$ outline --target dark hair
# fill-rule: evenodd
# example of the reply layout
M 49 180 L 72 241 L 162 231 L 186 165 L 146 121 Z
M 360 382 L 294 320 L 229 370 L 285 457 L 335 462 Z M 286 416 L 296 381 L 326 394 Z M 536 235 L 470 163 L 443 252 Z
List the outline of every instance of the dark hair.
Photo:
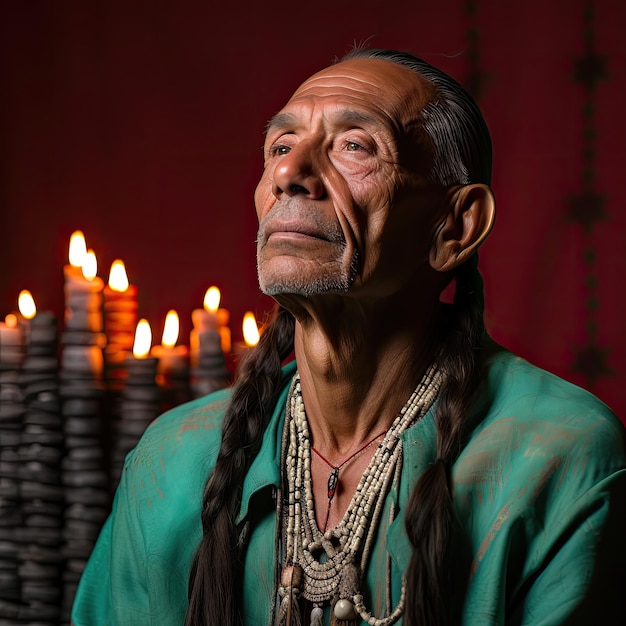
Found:
M 276 308 L 274 318 L 268 325 L 255 349 L 242 363 L 223 422 L 221 444 L 215 465 L 205 486 L 201 516 L 203 536 L 192 562 L 189 585 L 189 604 L 185 624 L 189 626 L 209 625 L 232 626 L 241 623 L 239 612 L 241 593 L 239 571 L 241 567 L 239 555 L 239 540 L 240 530 L 234 522 L 239 511 L 244 477 L 259 450 L 265 426 L 272 412 L 281 377 L 281 365 L 293 349 L 295 319 L 284 308 Z
M 262 336 L 260 343 L 244 364 L 232 392 L 232 399 L 224 419 L 222 441 L 216 464 L 207 482 L 203 498 L 202 516 L 203 536 L 192 563 L 189 585 L 189 604 L 185 626 L 213 625 L 234 626 L 241 623 L 241 559 L 238 545 L 240 530 L 235 523 L 240 504 L 243 480 L 260 446 L 262 435 L 280 390 L 281 363 L 293 349 L 294 319 L 285 309 L 277 307 L 275 317 Z M 450 469 L 459 452 L 463 427 L 481 376 L 480 346 L 484 337 L 482 284 L 475 255 L 456 271 L 456 292 L 449 324 L 436 357 L 445 374 L 445 382 L 440 391 L 435 412 L 437 435 L 436 461 L 424 472 L 412 492 L 405 516 L 407 534 L 414 548 L 408 571 L 404 623 L 411 626 L 419 624 L 438 625 L 447 622 L 446 591 L 450 584 L 450 571 L 446 558 L 454 522 L 450 478 Z M 376 58 L 408 67 L 426 79 L 434 88 L 433 95 L 422 114 L 422 126 L 432 145 L 433 159 L 430 181 L 445 187 L 452 184 L 489 183 L 491 166 L 491 144 L 488 131 L 480 112 L 470 96 L 449 76 L 412 55 L 386 50 L 356 49 L 343 59 Z
M 450 559 L 446 559 L 455 523 L 452 502 L 450 470 L 459 453 L 464 426 L 480 382 L 482 366 L 481 348 L 485 331 L 483 318 L 484 308 L 483 285 L 478 268 L 478 254 L 474 256 L 455 271 L 456 289 L 451 318 L 436 358 L 446 377 L 437 400 L 435 415 L 437 438 L 436 461 L 423 473 L 412 491 L 405 515 L 407 534 L 414 548 L 407 572 L 406 595 L 403 623 L 409 626 L 424 624 L 434 626 L 447 623 L 454 608 L 445 593 L 451 592 L 453 583 Z M 398 64 L 418 73 L 434 87 L 434 92 L 422 112 L 422 127 L 432 146 L 432 165 L 429 175 L 430 182 L 446 187 L 453 184 L 490 183 L 492 158 L 490 134 L 480 111 L 471 97 L 454 79 L 413 55 L 389 50 L 355 49 L 343 59 L 374 58 Z
M 430 182 L 446 187 L 456 184 L 482 183 L 489 184 L 491 179 L 492 151 L 490 135 L 482 114 L 471 97 L 460 84 L 443 72 L 411 54 L 390 50 L 356 48 L 343 57 L 342 61 L 361 58 L 379 59 L 408 68 L 426 79 L 434 88 L 434 94 L 422 111 L 422 128 L 429 139 L 433 149 L 431 170 L 429 174 Z

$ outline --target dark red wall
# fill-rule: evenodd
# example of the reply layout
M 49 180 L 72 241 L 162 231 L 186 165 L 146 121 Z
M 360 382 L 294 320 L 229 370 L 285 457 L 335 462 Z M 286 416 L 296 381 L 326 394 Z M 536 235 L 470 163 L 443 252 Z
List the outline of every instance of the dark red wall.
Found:
M 263 125 L 305 77 L 347 51 L 353 42 L 410 50 L 452 74 L 463 83 L 480 87 L 479 100 L 492 131 L 495 153 L 493 185 L 500 209 L 496 229 L 481 253 L 488 300 L 487 321 L 495 338 L 534 362 L 591 389 L 626 417 L 624 299 L 626 215 L 621 206 L 626 130 L 623 118 L 626 5 L 608 0 L 505 3 L 494 0 L 442 0 L 438 2 L 354 0 L 297 3 L 280 1 L 270 3 L 148 2 L 33 2 L 4 2 L 0 8 L 0 49 L 2 72 L 0 116 L 0 316 L 14 309 L 18 290 L 30 288 L 40 307 L 62 313 L 62 270 L 71 231 L 81 229 L 96 252 L 103 277 L 113 259 L 121 257 L 140 293 L 140 312 L 158 330 L 169 307 L 178 309 L 187 334 L 191 310 L 200 306 L 205 289 L 213 283 L 223 290 L 223 306 L 231 310 L 234 339 L 240 338 L 240 319 L 247 308 L 260 314 L 272 304 L 257 291 L 254 262 L 255 219 L 251 196 L 260 173 Z M 587 187 L 604 198 L 602 206 L 584 206 L 573 221 L 570 199 Z M 576 60 L 589 57 L 590 45 L 600 61 L 575 81 Z M 586 5 L 594 8 L 594 19 L 584 13 Z M 576 356 L 587 346 L 588 360 Z

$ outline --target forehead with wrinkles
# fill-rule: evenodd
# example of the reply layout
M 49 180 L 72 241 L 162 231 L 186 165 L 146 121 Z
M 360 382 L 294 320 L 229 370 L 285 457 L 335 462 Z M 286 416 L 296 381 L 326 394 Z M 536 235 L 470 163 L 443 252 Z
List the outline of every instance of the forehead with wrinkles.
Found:
M 328 97 L 347 98 L 352 103 L 357 105 L 361 104 L 366 108 L 376 108 L 392 119 L 401 127 L 410 126 L 433 95 L 433 86 L 412 70 L 390 62 L 378 59 L 352 59 L 334 65 L 318 72 L 304 82 L 296 91 L 290 100 L 286 108 L 291 104 L 297 104 L 304 100 Z

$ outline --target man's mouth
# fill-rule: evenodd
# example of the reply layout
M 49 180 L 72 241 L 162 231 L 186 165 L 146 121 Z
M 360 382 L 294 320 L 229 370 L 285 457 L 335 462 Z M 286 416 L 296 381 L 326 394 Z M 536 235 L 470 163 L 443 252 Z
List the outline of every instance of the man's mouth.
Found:
M 262 224 L 259 230 L 258 236 L 258 240 L 261 245 L 265 245 L 270 239 L 276 241 L 285 240 L 297 241 L 316 240 L 333 243 L 344 243 L 345 241 L 343 234 L 336 224 L 323 224 L 300 220 L 296 220 L 270 219 L 266 224 Z

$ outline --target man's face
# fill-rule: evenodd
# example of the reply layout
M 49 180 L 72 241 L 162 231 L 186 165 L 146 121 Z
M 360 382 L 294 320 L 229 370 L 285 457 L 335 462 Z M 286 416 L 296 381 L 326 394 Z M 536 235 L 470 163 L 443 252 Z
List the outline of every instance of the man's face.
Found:
M 264 148 L 265 170 L 255 192 L 255 201 L 259 223 L 257 258 L 260 287 L 268 295 L 291 294 L 310 296 L 321 294 L 366 291 L 379 297 L 403 285 L 426 263 L 440 192 L 427 184 L 426 177 L 430 163 L 428 144 L 423 142 L 418 119 L 428 97 L 428 86 L 415 72 L 385 61 L 370 59 L 356 59 L 337 64 L 316 74 L 305 82 L 282 110 L 269 124 Z

